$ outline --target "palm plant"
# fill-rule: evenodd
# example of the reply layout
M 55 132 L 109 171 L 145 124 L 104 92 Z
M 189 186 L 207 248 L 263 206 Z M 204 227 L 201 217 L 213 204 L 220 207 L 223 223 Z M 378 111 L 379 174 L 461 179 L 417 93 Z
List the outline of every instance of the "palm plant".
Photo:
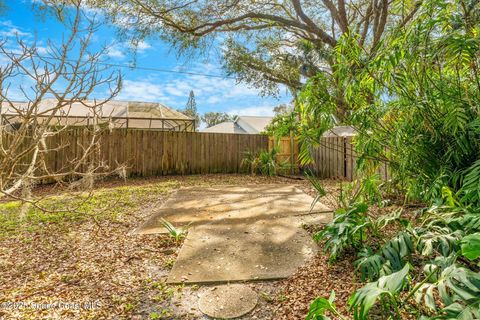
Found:
M 288 165 L 288 160 L 284 163 L 278 162 L 277 158 L 278 150 L 276 146 L 269 151 L 265 150 L 259 151 L 258 155 L 250 151 L 244 152 L 244 157 L 241 163 L 242 167 L 247 167 L 253 176 L 257 171 L 264 175 L 273 176 L 277 174 L 278 170 L 286 169 Z
M 259 164 L 259 160 L 257 156 L 254 152 L 250 151 L 246 151 L 245 153 L 244 151 L 244 156 L 241 161 L 241 165 L 243 168 L 247 168 L 249 172 L 254 176 L 256 172 Z
M 261 151 L 258 157 L 258 165 L 261 173 L 265 175 L 272 176 L 276 175 L 278 166 L 276 157 L 278 152 L 276 148 L 273 148 L 269 151 Z
M 321 184 L 318 178 L 316 178 L 314 174 L 310 171 L 306 171 L 305 174 L 310 183 L 314 188 L 316 192 L 316 195 L 312 203 L 310 208 L 310 212 L 312 211 L 320 199 L 326 195 L 326 191 L 325 190 Z

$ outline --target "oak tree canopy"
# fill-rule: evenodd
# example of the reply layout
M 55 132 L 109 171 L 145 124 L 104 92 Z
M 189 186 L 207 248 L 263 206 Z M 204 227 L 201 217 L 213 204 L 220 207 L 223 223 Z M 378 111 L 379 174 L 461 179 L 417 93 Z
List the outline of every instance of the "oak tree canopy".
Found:
M 88 5 L 106 10 L 108 18 L 120 27 L 123 35 L 130 36 L 135 42 L 151 36 L 157 36 L 169 42 L 182 54 L 189 53 L 193 49 L 197 52 L 208 52 L 213 48 L 220 48 L 224 68 L 228 74 L 233 75 L 240 81 L 262 89 L 263 94 L 276 95 L 279 91 L 279 85 L 284 85 L 295 94 L 304 84 L 306 79 L 321 73 L 337 106 L 336 116 L 342 121 L 348 111 L 348 106 L 344 104 L 341 85 L 332 74 L 338 59 L 333 49 L 344 36 L 354 35 L 367 56 L 377 48 L 387 28 L 404 25 L 413 17 L 422 1 L 370 0 L 221 0 L 214 1 L 190 0 L 90 0 Z

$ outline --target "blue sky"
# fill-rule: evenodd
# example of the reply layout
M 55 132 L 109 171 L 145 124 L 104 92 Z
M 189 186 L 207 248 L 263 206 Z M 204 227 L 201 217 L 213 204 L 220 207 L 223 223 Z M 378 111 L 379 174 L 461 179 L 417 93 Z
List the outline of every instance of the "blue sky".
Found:
M 241 115 L 272 115 L 272 108 L 281 103 L 288 103 L 290 99 L 289 95 L 283 90 L 279 99 L 268 97 L 261 97 L 258 90 L 243 84 L 237 84 L 235 79 L 225 78 L 214 78 L 197 75 L 190 75 L 158 72 L 126 68 L 121 68 L 123 79 L 123 89 L 117 99 L 142 101 L 159 102 L 177 109 L 183 108 L 187 101 L 190 90 L 194 91 L 196 97 L 197 107 L 200 113 L 215 111 Z M 184 71 L 204 74 L 225 75 L 219 67 L 219 58 L 211 54 L 206 62 L 204 56 L 192 59 L 178 58 L 169 44 L 157 39 L 148 39 L 140 44 L 134 58 L 129 44 L 119 40 L 115 33 L 114 26 L 104 25 L 96 32 L 93 39 L 93 46 L 101 47 L 107 45 L 109 49 L 105 59 L 114 64 L 131 65 L 134 60 L 137 66 L 142 67 Z M 49 40 L 55 43 L 61 43 L 62 35 L 68 33 L 65 27 L 53 18 L 46 18 L 33 11 L 31 1 L 27 0 L 6 0 L 8 8 L 4 15 L 0 16 L 0 38 L 13 40 L 15 35 L 30 42 L 36 41 L 38 46 L 44 46 Z M 101 97 L 102 93 L 96 92 L 97 97 Z

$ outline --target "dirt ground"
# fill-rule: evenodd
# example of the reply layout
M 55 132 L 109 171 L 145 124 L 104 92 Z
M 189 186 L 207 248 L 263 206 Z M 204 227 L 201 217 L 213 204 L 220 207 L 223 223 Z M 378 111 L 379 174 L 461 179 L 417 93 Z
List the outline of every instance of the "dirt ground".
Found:
M 195 297 L 204 289 L 197 286 L 165 285 L 166 277 L 175 260 L 181 242 L 176 242 L 167 235 L 141 235 L 129 236 L 128 233 L 148 218 L 154 208 L 158 208 L 168 197 L 169 193 L 182 186 L 242 185 L 251 184 L 300 184 L 302 190 L 311 195 L 315 194 L 307 181 L 284 178 L 241 175 L 201 175 L 197 176 L 162 177 L 150 179 L 111 180 L 99 183 L 92 203 L 85 207 L 84 214 L 58 215 L 34 212 L 19 222 L 12 217 L 18 208 L 10 203 L 0 203 L 0 271 L 0 319 L 128 319 L 204 319 L 195 308 Z M 337 304 L 342 311 L 349 294 L 356 285 L 350 260 L 330 266 L 321 252 L 314 260 L 290 278 L 279 281 L 249 283 L 260 294 L 259 305 L 246 319 L 303 319 L 312 300 L 317 296 L 328 296 L 333 288 L 337 293 Z M 322 181 L 328 193 L 322 203 L 334 209 L 340 186 L 337 181 Z M 35 190 L 34 195 L 46 197 L 52 194 L 64 201 L 61 195 L 65 190 L 44 186 Z

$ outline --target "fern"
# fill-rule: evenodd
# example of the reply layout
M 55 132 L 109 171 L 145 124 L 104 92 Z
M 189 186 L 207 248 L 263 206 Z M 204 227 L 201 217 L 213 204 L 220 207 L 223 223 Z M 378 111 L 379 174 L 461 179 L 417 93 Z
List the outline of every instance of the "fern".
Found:
M 465 175 L 463 180 L 463 184 L 460 191 L 462 195 L 462 201 L 468 203 L 480 203 L 480 158 L 471 166 L 465 171 Z

